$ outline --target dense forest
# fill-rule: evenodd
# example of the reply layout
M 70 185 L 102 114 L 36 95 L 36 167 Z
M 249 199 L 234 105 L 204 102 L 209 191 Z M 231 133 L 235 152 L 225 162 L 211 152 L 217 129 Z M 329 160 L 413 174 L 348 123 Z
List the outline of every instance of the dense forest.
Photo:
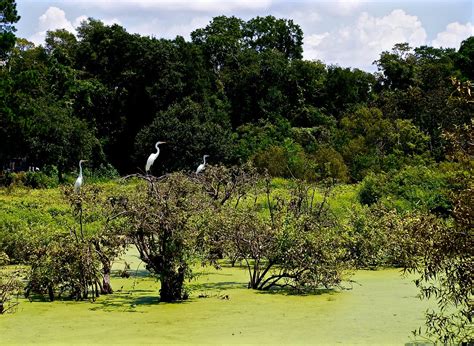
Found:
M 44 45 L 38 46 L 19 37 L 14 45 L 3 43 L 0 85 L 0 165 L 7 169 L 11 161 L 20 159 L 62 180 L 63 174 L 76 170 L 78 159 L 89 159 L 88 167 L 102 174 L 118 171 L 122 174 L 144 169 L 144 162 L 158 140 L 167 141 L 155 173 L 195 168 L 205 153 L 211 163 L 235 164 L 251 161 L 261 170 L 267 169 L 271 175 L 315 180 L 330 176 L 342 182 L 359 182 L 369 173 L 390 172 L 408 165 L 428 165 L 445 159 L 445 143 L 441 135 L 443 131 L 468 122 L 472 115 L 472 103 L 457 102 L 452 95 L 456 93 L 456 83 L 474 78 L 474 37 L 465 40 L 459 49 L 441 49 L 425 46 L 413 48 L 405 43 L 396 44 L 392 51 L 383 52 L 375 63 L 379 72 L 373 73 L 302 59 L 303 31 L 293 20 L 271 17 L 257 17 L 247 21 L 234 17 L 215 17 L 206 27 L 191 32 L 191 42 L 179 36 L 172 40 L 130 34 L 120 25 L 109 26 L 91 18 L 79 25 L 77 37 L 64 30 L 49 31 Z M 15 11 L 10 17 L 9 29 L 18 18 Z

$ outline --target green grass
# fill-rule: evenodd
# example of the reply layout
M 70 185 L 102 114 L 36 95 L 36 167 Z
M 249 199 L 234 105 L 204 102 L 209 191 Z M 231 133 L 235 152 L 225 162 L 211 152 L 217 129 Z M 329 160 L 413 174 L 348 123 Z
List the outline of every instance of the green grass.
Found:
M 289 295 L 282 293 L 265 293 L 246 289 L 247 273 L 244 269 L 226 267 L 218 271 L 211 268 L 201 269 L 200 275 L 187 284 L 191 291 L 190 300 L 172 304 L 158 302 L 159 283 L 149 276 L 137 259 L 131 261 L 130 254 L 126 261 L 131 264 L 133 276 L 127 279 L 114 276 L 112 282 L 115 291 L 113 295 L 100 297 L 96 302 L 57 301 L 53 302 L 19 300 L 20 304 L 16 313 L 0 316 L 0 344 L 19 344 L 34 343 L 38 344 L 102 343 L 106 344 L 169 343 L 262 343 L 277 344 L 300 343 L 329 343 L 398 344 L 410 342 L 410 331 L 423 324 L 423 312 L 427 304 L 416 298 L 417 290 L 409 279 L 402 278 L 398 270 L 358 271 L 353 278 L 358 282 L 351 290 L 336 291 L 304 296 Z M 123 268 L 123 261 L 115 265 L 116 269 Z

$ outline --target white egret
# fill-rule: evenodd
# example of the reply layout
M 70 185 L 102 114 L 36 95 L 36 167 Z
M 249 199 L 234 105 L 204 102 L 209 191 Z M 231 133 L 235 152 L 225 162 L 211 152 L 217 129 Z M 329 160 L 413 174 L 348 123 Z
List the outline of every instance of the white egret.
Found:
M 196 172 L 196 174 L 198 174 L 205 169 L 206 159 L 206 158 L 210 156 L 208 155 L 204 155 L 203 158 L 203 163 L 198 166 Z
M 158 146 L 161 144 L 163 144 L 167 142 L 159 141 L 155 144 L 156 151 L 158 152 L 150 154 L 147 160 L 146 166 L 145 169 L 146 173 L 148 174 L 149 171 L 154 162 L 157 158 L 159 156 L 160 150 Z
M 79 192 L 81 187 L 83 184 L 82 164 L 83 163 L 88 161 L 86 160 L 80 160 L 79 163 L 79 169 L 80 167 L 79 175 L 75 182 L 74 187 L 75 194 Z

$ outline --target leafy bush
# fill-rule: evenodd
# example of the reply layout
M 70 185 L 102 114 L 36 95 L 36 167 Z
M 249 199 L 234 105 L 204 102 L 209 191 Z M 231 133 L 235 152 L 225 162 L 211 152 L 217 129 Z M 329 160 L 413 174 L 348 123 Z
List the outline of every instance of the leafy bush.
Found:
M 120 176 L 116 168 L 111 165 L 112 164 L 101 164 L 99 167 L 91 169 L 87 167 L 84 168 L 84 174 L 87 178 L 89 182 L 93 183 L 106 182 L 112 179 L 116 179 Z
M 289 171 L 287 159 L 286 152 L 284 148 L 280 146 L 273 145 L 263 150 L 258 152 L 253 158 L 253 163 L 257 169 L 261 172 L 267 171 L 269 175 L 274 176 L 272 177 L 278 176 L 285 177 L 289 175 Z
M 273 145 L 256 153 L 252 160 L 256 168 L 261 172 L 267 171 L 270 176 L 277 177 L 294 178 L 310 180 L 316 180 L 315 162 L 310 159 L 305 153 L 301 146 L 289 139 L 286 139 L 282 146 Z
M 275 120 L 275 124 L 268 121 L 261 120 L 255 124 L 251 123 L 242 125 L 237 128 L 237 135 L 234 152 L 237 158 L 244 162 L 246 161 L 256 154 L 262 152 L 271 147 L 280 145 L 290 134 L 291 128 L 289 122 L 285 119 L 279 117 Z
M 61 231 L 51 234 L 47 237 L 33 238 L 28 259 L 31 268 L 28 276 L 27 295 L 31 293 L 48 294 L 50 301 L 66 292 L 74 299 L 95 299 L 100 293 L 105 294 L 112 293 L 110 282 L 111 263 L 122 251 L 124 244 L 124 239 L 114 232 L 116 225 L 122 225 L 120 215 L 114 215 L 114 207 L 116 200 L 112 197 L 106 200 L 102 189 L 96 185 L 85 185 L 79 193 L 75 193 L 71 186 L 63 187 L 63 193 L 70 205 L 73 221 Z M 52 215 L 59 215 L 58 211 L 52 208 L 47 211 Z
M 443 171 L 435 165 L 430 167 L 420 166 L 408 166 L 397 172 L 390 174 L 371 174 L 363 179 L 359 192 L 359 201 L 363 204 L 370 205 L 380 200 L 386 205 L 394 207 L 400 210 L 405 210 L 420 209 L 433 211 L 442 215 L 446 215 L 447 211 L 451 209 L 451 203 L 448 196 L 449 180 L 449 173 Z
M 30 171 L 24 172 L 5 172 L 0 175 L 0 186 L 11 187 L 19 187 L 42 188 L 49 188 L 56 187 L 58 184 L 57 175 L 51 175 L 41 171 L 36 172 Z
M 297 181 L 286 195 L 274 194 L 271 188 L 271 183 L 267 180 L 265 190 L 265 205 L 260 204 L 256 196 L 250 195 L 243 196 L 242 202 L 236 207 L 233 203 L 225 206 L 216 213 L 210 223 L 211 236 L 219 235 L 213 239 L 220 239 L 225 254 L 231 258 L 245 262 L 249 272 L 249 288 L 266 290 L 278 287 L 289 288 L 298 292 L 313 291 L 320 288 L 327 288 L 339 286 L 342 280 L 343 271 L 349 264 L 342 260 L 347 256 L 342 236 L 343 230 L 327 207 L 326 198 L 319 204 L 314 199 L 313 187 Z
M 316 170 L 319 176 L 323 179 L 331 178 L 337 181 L 343 183 L 348 182 L 349 176 L 348 169 L 343 159 L 341 154 L 334 149 L 330 147 L 322 147 L 316 151 L 312 156 L 311 154 L 311 159 L 315 162 L 317 166 Z
M 12 186 L 14 178 L 14 173 L 8 172 L 0 172 L 0 186 L 8 187 Z
M 382 266 L 402 266 L 406 261 L 398 247 L 404 242 L 402 240 L 412 239 L 408 234 L 407 225 L 410 219 L 407 215 L 398 212 L 394 209 L 390 209 L 379 203 L 367 207 L 363 207 L 355 210 L 351 210 L 348 222 L 348 228 L 346 242 L 348 248 L 349 260 L 353 261 L 356 267 L 361 268 L 376 268 Z
M 17 304 L 12 301 L 12 297 L 19 292 L 22 286 L 22 282 L 20 280 L 21 270 L 8 270 L 3 267 L 9 264 L 9 258 L 4 252 L 0 252 L 0 315 L 11 311 Z
M 42 246 L 36 246 L 30 260 L 31 268 L 27 278 L 26 296 L 28 297 L 31 293 L 47 294 L 52 302 L 56 296 L 61 296 L 64 292 L 68 292 L 71 298 L 80 299 L 86 299 L 89 295 L 89 288 L 96 289 L 100 278 L 100 266 L 97 254 L 88 243 L 77 243 L 72 235 L 56 236 L 53 240 Z
M 47 242 L 53 234 L 67 232 L 73 221 L 72 216 L 66 204 L 61 198 L 60 193 L 56 189 L 38 190 L 28 190 L 19 188 L 10 192 L 7 190 L 0 190 L 0 247 L 9 256 L 11 261 L 15 263 L 23 263 L 28 260 L 34 245 L 38 242 Z
M 30 172 L 26 172 L 24 185 L 28 187 L 35 188 L 47 188 L 56 187 L 58 183 L 56 179 L 49 176 L 42 172 L 32 172 L 28 171 Z
M 371 205 L 375 203 L 385 194 L 384 187 L 385 180 L 386 176 L 382 174 L 377 175 L 373 174 L 368 174 L 361 183 L 358 193 L 358 198 L 360 203 L 364 205 Z

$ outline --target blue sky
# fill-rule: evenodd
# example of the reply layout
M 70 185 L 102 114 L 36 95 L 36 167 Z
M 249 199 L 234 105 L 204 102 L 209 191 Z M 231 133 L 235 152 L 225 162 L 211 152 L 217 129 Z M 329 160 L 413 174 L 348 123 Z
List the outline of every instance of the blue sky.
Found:
M 372 64 L 383 50 L 390 50 L 395 43 L 407 42 L 414 46 L 427 45 L 458 48 L 461 41 L 474 34 L 474 22 L 473 17 L 474 1 L 457 0 L 445 1 L 421 0 L 389 1 L 381 0 L 364 1 L 354 0 L 336 1 L 230 0 L 91 0 L 17 0 L 17 7 L 22 18 L 17 25 L 17 35 L 28 39 L 40 45 L 43 41 L 46 31 L 61 28 L 74 32 L 79 23 L 88 17 L 99 19 L 108 24 L 117 23 L 125 27 L 129 32 L 157 37 L 172 38 L 179 34 L 189 40 L 189 33 L 197 28 L 206 26 L 213 17 L 220 15 L 236 16 L 246 20 L 256 16 L 273 15 L 280 18 L 292 19 L 303 28 L 304 35 L 304 59 L 320 59 L 329 64 L 337 64 L 341 66 L 356 67 L 371 71 L 375 69 Z

